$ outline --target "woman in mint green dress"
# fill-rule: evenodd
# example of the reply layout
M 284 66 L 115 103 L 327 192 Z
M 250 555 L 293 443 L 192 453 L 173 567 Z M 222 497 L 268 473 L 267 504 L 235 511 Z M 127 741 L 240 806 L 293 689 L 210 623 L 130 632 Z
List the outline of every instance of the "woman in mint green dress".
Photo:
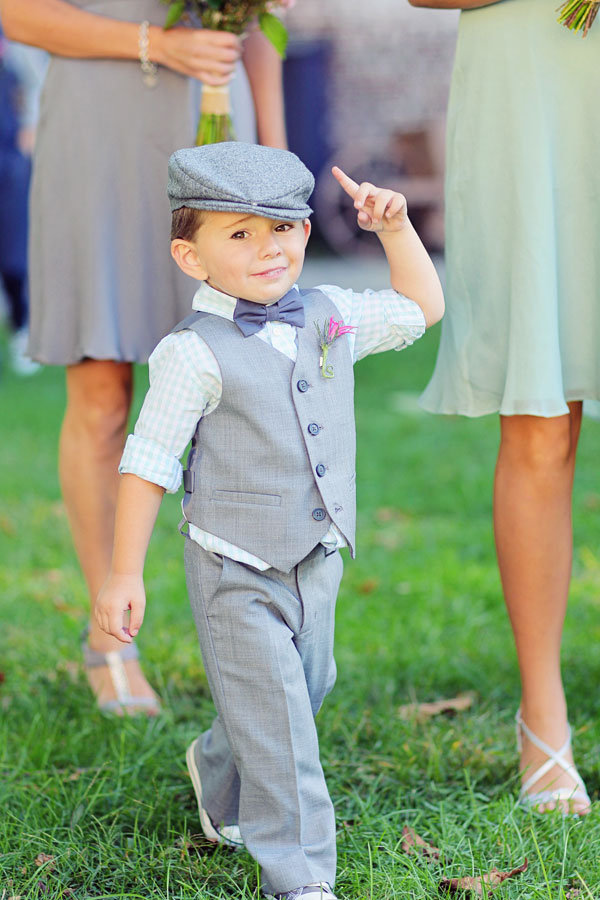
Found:
M 501 436 L 494 491 L 494 527 L 501 578 L 516 643 L 522 683 L 522 702 L 517 718 L 523 782 L 520 800 L 536 809 L 586 814 L 591 804 L 573 762 L 560 666 L 560 647 L 572 562 L 571 490 L 584 400 L 600 400 L 600 103 L 600 18 L 585 39 L 557 23 L 556 3 L 545 0 L 425 0 L 412 5 L 462 9 L 449 110 L 447 157 L 447 309 L 435 371 L 423 397 L 423 406 L 432 412 L 473 416 L 500 413 Z

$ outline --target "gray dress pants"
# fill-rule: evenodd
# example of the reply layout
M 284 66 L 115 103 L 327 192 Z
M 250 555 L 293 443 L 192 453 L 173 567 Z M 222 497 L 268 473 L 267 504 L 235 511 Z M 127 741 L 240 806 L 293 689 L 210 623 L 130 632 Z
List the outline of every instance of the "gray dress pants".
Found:
M 246 848 L 261 866 L 263 891 L 277 894 L 320 880 L 334 884 L 336 861 L 335 820 L 320 761 L 314 717 L 334 684 L 336 673 L 333 651 L 335 603 L 343 568 L 338 551 L 327 555 L 320 544 L 289 575 L 270 568 L 265 572 L 206 551 L 188 538 L 185 547 L 186 578 L 206 673 L 218 716 L 197 745 L 197 760 L 205 807 L 214 823 L 239 825 Z

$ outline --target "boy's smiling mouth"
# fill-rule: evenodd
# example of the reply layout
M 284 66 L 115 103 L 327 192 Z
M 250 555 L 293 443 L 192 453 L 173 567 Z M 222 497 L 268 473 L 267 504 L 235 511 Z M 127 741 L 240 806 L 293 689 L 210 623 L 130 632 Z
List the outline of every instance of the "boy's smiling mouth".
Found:
M 287 267 L 283 266 L 279 266 L 267 269 L 260 272 L 254 273 L 252 277 L 262 278 L 269 279 L 275 279 L 281 276 L 287 271 Z

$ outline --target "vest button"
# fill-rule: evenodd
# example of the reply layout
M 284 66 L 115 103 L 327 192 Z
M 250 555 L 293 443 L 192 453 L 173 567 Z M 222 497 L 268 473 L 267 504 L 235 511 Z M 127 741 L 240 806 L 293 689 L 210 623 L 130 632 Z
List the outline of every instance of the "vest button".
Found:
M 314 436 L 318 434 L 320 430 L 320 428 L 318 424 L 314 423 L 310 423 L 308 426 L 308 433 Z
M 320 477 L 324 476 L 325 472 L 326 472 L 326 468 L 324 464 L 319 463 L 316 467 L 316 474 Z
M 305 393 L 309 388 L 309 385 L 307 381 L 303 379 L 299 379 L 297 383 L 297 387 L 298 391 Z
M 321 508 L 315 508 L 312 512 L 312 517 L 317 521 L 321 521 L 325 519 L 326 513 L 325 509 Z

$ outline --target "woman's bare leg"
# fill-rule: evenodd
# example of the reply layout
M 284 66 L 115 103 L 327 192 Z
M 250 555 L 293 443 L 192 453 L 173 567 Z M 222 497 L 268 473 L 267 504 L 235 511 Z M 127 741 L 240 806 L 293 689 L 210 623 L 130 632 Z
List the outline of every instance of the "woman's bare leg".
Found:
M 62 427 L 59 446 L 59 469 L 62 491 L 76 551 L 89 591 L 92 607 L 109 570 L 112 553 L 113 529 L 118 481 L 118 466 L 123 449 L 132 394 L 132 364 L 110 361 L 86 360 L 66 368 L 67 405 Z M 100 703 L 116 697 L 107 667 L 102 666 L 88 670 L 88 679 Z M 136 660 L 125 663 L 133 696 L 155 697 Z M 101 652 L 123 649 L 124 644 L 100 631 L 92 613 L 89 642 L 91 648 Z
M 558 749 L 564 744 L 567 734 L 567 713 L 560 668 L 560 647 L 572 566 L 572 492 L 576 452 L 581 423 L 582 402 L 569 404 L 570 414 L 551 418 L 532 416 L 501 416 L 501 439 L 494 486 L 494 520 L 497 554 L 506 603 L 515 639 L 522 684 L 522 717 L 531 730 L 551 747 Z M 547 759 L 543 753 L 524 737 L 520 768 L 527 778 Z M 574 782 L 567 773 L 556 766 L 530 790 L 536 792 L 547 788 L 574 787 Z M 574 812 L 588 811 L 582 802 L 571 804 Z

